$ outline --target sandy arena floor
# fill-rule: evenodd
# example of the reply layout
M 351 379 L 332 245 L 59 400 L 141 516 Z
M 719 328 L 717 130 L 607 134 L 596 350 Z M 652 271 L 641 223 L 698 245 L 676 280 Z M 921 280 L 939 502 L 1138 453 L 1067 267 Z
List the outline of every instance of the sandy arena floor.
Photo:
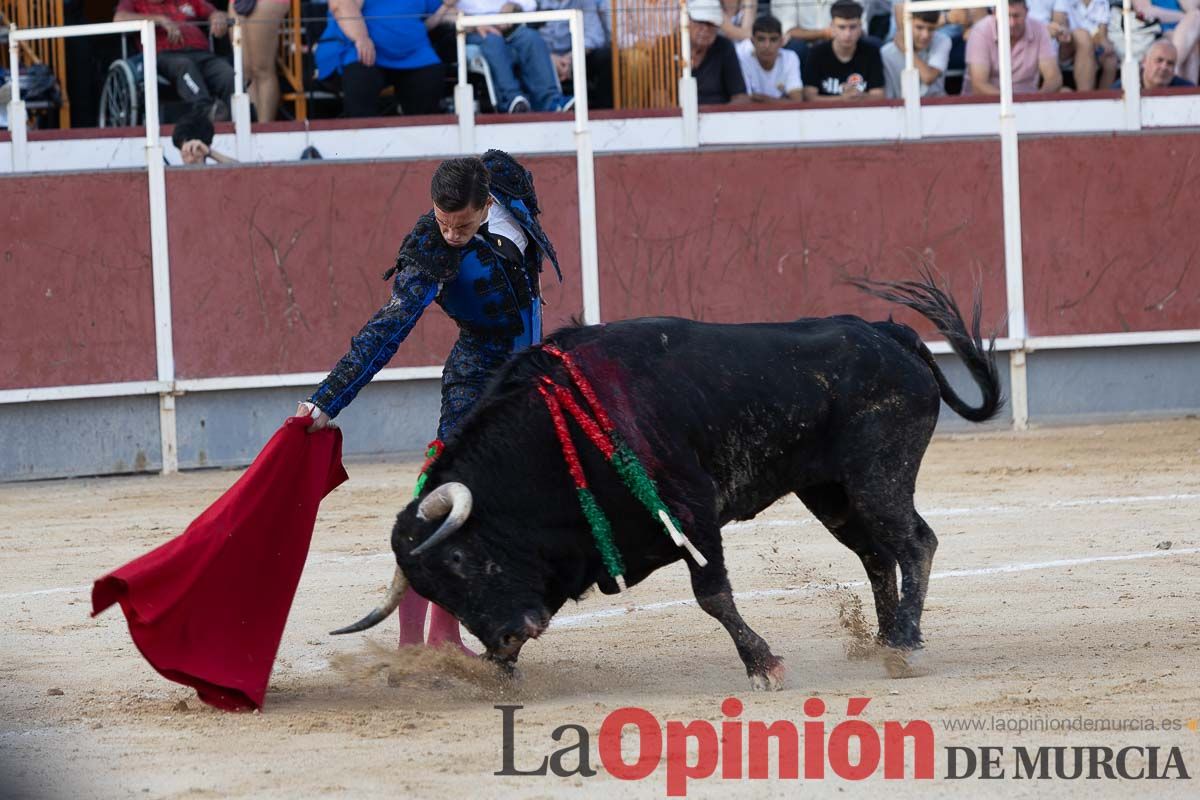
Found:
M 858 599 L 873 630 L 873 607 L 858 560 L 815 523 L 796 499 L 785 499 L 754 521 L 726 529 L 727 561 L 743 615 L 788 663 L 788 688 L 779 694 L 753 694 L 727 634 L 692 603 L 667 603 L 691 598 L 685 569 L 678 564 L 617 599 L 596 594 L 564 610 L 544 637 L 523 649 L 521 686 L 497 688 L 454 658 L 394 653 L 395 620 L 363 635 L 333 639 L 326 632 L 360 617 L 377 599 L 392 570 L 387 545 L 391 519 L 410 493 L 418 464 L 348 464 L 351 480 L 325 501 L 262 715 L 231 715 L 200 705 L 191 691 L 159 678 L 135 651 L 119 610 L 89 619 L 90 581 L 178 533 L 238 477 L 233 471 L 0 485 L 0 608 L 6 621 L 0 641 L 0 795 L 66 798 L 533 797 L 666 796 L 665 766 L 640 783 L 620 783 L 603 771 L 593 778 L 500 776 L 502 731 L 497 703 L 521 703 L 516 730 L 516 766 L 528 768 L 559 747 L 550 736 L 559 725 L 577 723 L 591 733 L 591 767 L 599 768 L 596 737 L 605 715 L 623 705 L 643 706 L 660 719 L 721 721 L 720 701 L 733 694 L 745 703 L 742 720 L 803 722 L 802 701 L 816 694 L 828 703 L 827 731 L 844 718 L 847 697 L 871 697 L 867 721 L 928 719 L 936 735 L 936 781 L 787 781 L 692 781 L 689 796 L 864 795 L 884 788 L 892 798 L 914 795 L 1199 796 L 1200 733 L 1185 726 L 1200 715 L 1200 623 L 1196 615 L 1200 581 L 1200 420 L 1174 421 L 938 437 L 928 450 L 917 505 L 941 538 L 923 624 L 928 644 L 917 663 L 918 677 L 891 679 L 880 656 L 851 659 Z M 1192 779 L 1145 782 L 1012 780 L 1012 746 L 1156 745 L 1179 748 Z M 951 731 L 952 722 L 1048 725 L 1048 720 L 1182 720 L 1182 730 L 1079 732 Z M 947 746 L 1006 746 L 1006 780 L 945 780 Z

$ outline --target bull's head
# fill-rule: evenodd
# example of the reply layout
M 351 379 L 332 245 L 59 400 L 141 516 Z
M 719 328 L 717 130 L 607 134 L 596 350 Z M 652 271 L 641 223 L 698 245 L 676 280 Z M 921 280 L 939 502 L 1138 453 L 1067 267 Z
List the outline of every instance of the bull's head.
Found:
M 384 602 L 360 621 L 332 633 L 339 634 L 364 630 L 387 618 L 395 610 L 408 587 L 455 615 L 486 647 L 486 658 L 511 665 L 526 641 L 543 633 L 551 616 L 566 600 L 547 585 L 547 568 L 535 545 L 522 535 L 503 535 L 500 522 L 495 525 L 471 517 L 473 501 L 470 489 L 461 483 L 445 483 L 400 513 L 393 531 L 392 542 L 398 565 Z

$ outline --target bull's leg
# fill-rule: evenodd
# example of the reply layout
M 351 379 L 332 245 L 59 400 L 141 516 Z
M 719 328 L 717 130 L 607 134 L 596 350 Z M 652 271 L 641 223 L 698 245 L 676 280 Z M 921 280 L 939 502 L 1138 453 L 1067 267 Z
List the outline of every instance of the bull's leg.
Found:
M 902 595 L 891 644 L 896 647 L 915 649 L 922 646 L 920 623 L 934 556 L 938 543 L 936 535 L 914 508 L 911 513 L 912 525 L 896 547 L 902 578 Z
M 767 643 L 745 623 L 736 607 L 724 563 L 722 551 L 719 547 L 707 548 L 705 555 L 709 563 L 702 568 L 689 558 L 688 563 L 694 595 L 702 609 L 721 623 L 729 633 L 742 660 L 755 690 L 778 690 L 783 688 L 784 667 L 782 659 L 772 654 Z
M 813 514 L 833 535 L 836 539 L 855 553 L 863 564 L 872 588 L 878 624 L 878 640 L 887 644 L 894 637 L 900 603 L 896 576 L 897 560 L 874 536 L 870 522 L 851 507 L 847 498 L 839 485 L 829 484 L 824 486 L 807 488 L 797 491 L 797 495 Z
M 910 498 L 898 498 L 894 504 L 885 503 L 878 495 L 867 494 L 855 507 L 854 518 L 860 522 L 859 535 L 878 551 L 894 554 L 893 564 L 899 564 L 901 578 L 899 602 L 892 617 L 886 626 L 881 616 L 881 639 L 885 644 L 902 649 L 919 649 L 922 645 L 920 622 L 937 541 L 933 532 L 916 511 Z M 895 579 L 893 565 L 891 580 L 894 592 Z

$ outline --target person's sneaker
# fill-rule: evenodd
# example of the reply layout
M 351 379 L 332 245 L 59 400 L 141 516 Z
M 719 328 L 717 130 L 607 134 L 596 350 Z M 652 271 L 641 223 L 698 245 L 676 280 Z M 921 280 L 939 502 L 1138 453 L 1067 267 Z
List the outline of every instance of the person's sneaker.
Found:
M 561 112 L 567 112 L 572 111 L 575 105 L 575 98 L 571 96 L 569 97 L 565 97 L 559 106 L 557 110 Z
M 517 95 L 510 103 L 506 113 L 528 113 L 531 109 L 531 105 L 528 99 L 522 95 Z

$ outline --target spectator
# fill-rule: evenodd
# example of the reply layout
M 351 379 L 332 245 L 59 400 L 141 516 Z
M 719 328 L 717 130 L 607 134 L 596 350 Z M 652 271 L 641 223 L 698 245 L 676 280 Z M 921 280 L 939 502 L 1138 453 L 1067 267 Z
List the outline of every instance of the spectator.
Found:
M 894 28 L 892 19 L 895 9 L 902 9 L 904 3 L 897 3 L 893 5 L 892 0 L 866 0 L 865 4 L 866 14 L 866 28 L 865 35 L 883 42 L 889 41 L 889 36 Z M 896 31 L 902 26 L 902 17 L 897 22 Z
M 837 0 L 830 9 L 832 40 L 810 47 L 804 67 L 804 95 L 806 100 L 813 100 L 819 97 L 853 102 L 865 98 L 883 98 L 885 94 L 885 79 L 879 48 L 861 40 L 863 33 L 862 25 L 863 7 L 854 0 Z
M 1040 92 L 1057 92 L 1062 86 L 1062 77 L 1046 24 L 1028 19 L 1025 0 L 1010 0 L 1009 13 L 1011 56 L 1012 90 L 1014 94 L 1038 92 L 1039 74 L 1041 78 Z M 991 15 L 973 24 L 966 52 L 967 75 L 964 84 L 964 94 L 987 94 L 994 95 L 999 93 L 999 49 L 996 17 Z
M 228 33 L 228 17 L 204 0 L 119 0 L 113 21 L 122 21 L 148 19 L 155 23 L 157 60 L 158 68 L 162 75 L 173 82 L 180 96 L 194 109 L 208 113 L 213 120 L 226 121 L 230 119 L 229 103 L 235 84 L 234 70 L 229 63 L 211 52 L 208 37 L 199 25 L 207 22 L 213 37 L 221 38 Z
M 1161 25 L 1163 36 L 1171 39 L 1178 53 L 1178 63 L 1176 69 L 1178 75 L 1194 84 L 1200 82 L 1200 0 L 1134 0 L 1133 4 L 1139 16 L 1149 21 L 1158 21 Z
M 291 8 L 290 0 L 238 0 L 228 4 L 242 20 L 242 45 L 245 68 L 248 74 L 249 85 L 247 90 L 258 122 L 269 122 L 275 119 L 279 104 L 280 92 L 277 74 L 276 58 L 279 48 L 279 26 Z M 250 8 L 244 13 L 237 9 L 238 5 L 244 10 Z
M 831 25 L 831 0 L 770 0 L 770 11 L 772 16 L 780 19 L 784 32 L 785 46 L 797 54 L 802 62 L 806 62 L 808 50 L 813 45 L 828 41 L 832 38 Z
M 752 102 L 771 102 L 803 99 L 803 84 L 801 78 L 799 58 L 792 50 L 783 49 L 782 25 L 779 20 L 771 16 L 762 16 L 755 21 L 752 28 L 752 38 L 739 43 L 736 47 L 744 81 Z
M 692 73 L 697 83 L 699 104 L 745 103 L 749 101 L 736 50 L 729 40 L 718 34 L 718 29 L 725 17 L 719 0 L 694 0 L 688 3 L 689 29 L 691 48 Z
M 1158 89 L 1170 87 L 1194 87 L 1195 84 L 1177 75 L 1176 68 L 1178 55 L 1174 44 L 1166 38 L 1155 40 L 1146 52 L 1141 63 L 1141 83 L 1143 90 Z M 1121 81 L 1117 79 L 1112 88 L 1121 89 Z
M 737 43 L 751 38 L 753 25 L 756 20 L 757 0 L 721 0 L 723 18 L 720 28 L 720 33 L 732 42 Z
M 1077 0 L 1026 0 L 1027 15 L 1029 19 L 1035 20 L 1046 25 L 1049 34 L 1056 47 L 1060 44 L 1066 44 L 1072 41 L 1069 14 L 1070 8 Z
M 211 145 L 214 137 L 214 126 L 206 113 L 194 111 L 186 115 L 175 125 L 172 134 L 172 141 L 180 152 L 183 164 L 188 165 L 204 164 L 208 158 L 220 163 L 228 164 L 239 163 L 232 158 L 212 149 Z
M 379 95 L 387 84 L 393 87 L 402 112 L 407 115 L 436 114 L 445 89 L 445 71 L 429 40 L 428 30 L 455 15 L 454 0 L 331 0 L 327 17 L 327 26 L 318 43 L 315 58 L 318 78 L 323 80 L 335 75 L 341 75 L 344 116 L 353 118 L 378 116 L 380 109 Z
M 1075 86 L 1078 91 L 1087 91 L 1110 86 L 1116 78 L 1117 62 L 1115 51 L 1108 38 L 1108 23 L 1110 15 L 1109 0 L 1072 0 L 1068 10 L 1068 22 L 1073 45 L 1074 61 L 1073 67 Z M 1097 70 L 1098 62 L 1101 73 L 1100 80 L 1097 84 Z
M 914 50 L 913 62 L 919 76 L 920 97 L 945 96 L 945 73 L 948 63 L 952 44 L 949 37 L 936 30 L 940 19 L 940 12 L 927 11 L 913 13 L 912 26 Z M 905 41 L 903 27 L 899 27 L 893 40 L 882 47 L 880 52 L 885 75 L 886 93 L 889 98 L 902 98 L 901 75 L 905 65 L 907 47 Z
M 966 69 L 965 60 L 966 42 L 969 38 L 971 26 L 977 21 L 987 15 L 987 9 L 978 8 L 974 9 L 958 9 L 946 11 L 943 16 L 944 22 L 938 31 L 950 38 L 952 45 L 947 69 L 948 75 L 945 82 L 947 93 L 955 95 L 961 94 Z M 896 3 L 896 26 L 901 28 L 903 3 Z
M 475 29 L 468 34 L 467 41 L 480 46 L 490 69 L 497 97 L 497 109 L 511 113 L 538 111 L 565 111 L 573 108 L 574 100 L 562 94 L 547 43 L 538 33 L 524 25 L 507 25 L 497 27 L 489 26 Z M 459 0 L 459 8 L 464 15 L 476 15 L 536 11 L 537 0 Z
M 539 0 L 538 9 L 546 10 L 580 9 L 584 16 L 584 43 L 588 84 L 589 108 L 611 108 L 613 104 L 610 12 L 608 0 Z M 571 41 L 568 21 L 545 22 L 539 31 L 549 50 L 560 84 L 564 86 L 573 81 L 573 70 Z M 579 91 L 573 88 L 572 95 L 577 95 Z
M 1131 50 L 1132 60 L 1140 63 L 1151 45 L 1162 35 L 1162 26 L 1159 22 L 1146 19 L 1141 12 L 1136 10 L 1139 1 L 1135 0 L 1132 4 L 1135 9 L 1131 29 Z M 1109 27 L 1109 39 L 1114 48 L 1119 62 L 1123 63 L 1125 56 L 1124 18 L 1121 7 L 1113 6 Z M 1151 8 L 1147 0 L 1144 7 Z

